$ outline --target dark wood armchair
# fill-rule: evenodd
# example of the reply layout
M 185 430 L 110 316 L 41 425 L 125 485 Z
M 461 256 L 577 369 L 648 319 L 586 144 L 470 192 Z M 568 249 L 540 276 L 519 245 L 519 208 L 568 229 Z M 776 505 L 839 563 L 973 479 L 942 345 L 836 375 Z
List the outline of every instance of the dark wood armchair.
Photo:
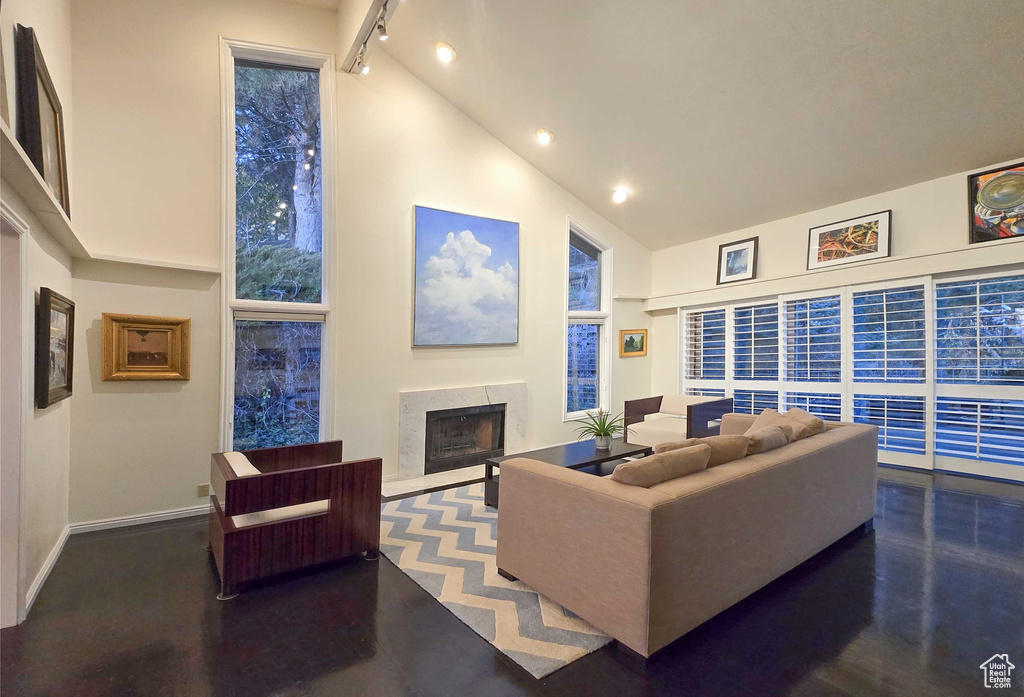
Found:
M 342 462 L 342 441 L 213 454 L 211 466 L 212 505 L 209 522 L 210 545 L 221 581 L 220 599 L 232 598 L 251 581 L 361 553 L 368 559 L 378 559 L 382 465 L 381 458 Z

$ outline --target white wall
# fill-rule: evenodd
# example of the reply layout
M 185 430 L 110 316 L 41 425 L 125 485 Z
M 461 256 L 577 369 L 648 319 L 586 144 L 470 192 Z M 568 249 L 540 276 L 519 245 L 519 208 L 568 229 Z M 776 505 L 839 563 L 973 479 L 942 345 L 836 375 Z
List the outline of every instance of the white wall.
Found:
M 27 237 L 27 277 L 29 298 L 22 319 L 22 335 L 24 339 L 22 386 L 23 390 L 22 408 L 25 420 L 24 498 L 22 502 L 24 527 L 21 532 L 23 551 L 22 586 L 30 596 L 35 594 L 58 545 L 62 542 L 68 523 L 68 510 L 71 425 L 71 399 L 66 399 L 45 409 L 35 409 L 34 402 L 35 305 L 40 287 L 47 287 L 67 297 L 73 297 L 69 256 L 43 229 L 42 225 L 20 198 L 4 184 L 2 194 L 5 202 L 29 225 L 30 231 Z
M 676 346 L 678 341 L 677 307 L 691 307 L 794 292 L 973 269 L 1013 269 L 1013 265 L 1024 263 L 1024 241 L 1014 240 L 968 245 L 967 171 L 965 172 L 659 251 L 652 254 L 652 294 L 645 306 L 653 316 L 652 346 Z M 891 258 L 816 271 L 806 271 L 808 228 L 891 208 L 892 212 Z M 757 280 L 716 286 L 718 245 L 755 236 L 759 238 Z M 652 393 L 677 392 L 678 351 L 669 359 L 662 355 L 652 374 Z M 1018 161 L 1020 157 L 974 171 L 982 171 Z
M 651 310 L 686 305 L 692 305 L 856 282 L 868 282 L 966 268 L 1024 261 L 1024 245 L 1014 241 L 968 245 L 967 171 L 953 175 L 655 252 L 652 259 L 652 295 L 647 305 Z M 810 272 L 806 270 L 808 228 L 887 209 L 893 210 L 891 258 Z M 756 280 L 716 287 L 717 254 L 722 243 L 759 236 L 759 256 Z M 1001 163 L 994 163 L 978 172 L 996 167 Z M 1018 157 L 1001 164 L 1010 164 L 1024 157 Z
M 339 353 L 336 434 L 346 440 L 347 456 L 384 456 L 387 475 L 397 472 L 398 391 L 523 381 L 529 387 L 528 448 L 573 439 L 571 426 L 561 423 L 567 214 L 614 249 L 614 295 L 646 295 L 651 253 L 522 160 L 379 50 L 368 76 L 339 75 L 338 83 L 342 162 L 339 192 L 338 279 L 340 286 L 335 338 Z M 518 346 L 468 349 L 411 349 L 413 205 L 422 205 L 520 222 L 520 342 Z M 621 410 L 623 399 L 647 395 L 651 357 L 620 359 L 612 348 L 612 409 Z M 614 301 L 612 330 L 651 326 L 639 302 Z M 350 348 L 355 337 L 372 336 L 372 350 Z
M 209 482 L 209 457 L 218 444 L 220 371 L 220 281 L 217 275 L 100 262 L 75 260 L 72 288 L 78 315 L 75 353 L 78 364 L 72 408 L 70 521 L 78 523 L 198 506 L 208 500 L 197 496 L 196 485 Z M 191 317 L 191 381 L 102 381 L 102 312 Z
M 529 445 L 571 440 L 572 431 L 561 419 L 565 243 L 569 216 L 614 247 L 615 294 L 646 296 L 649 291 L 650 253 L 504 147 L 452 106 L 378 50 L 370 77 L 338 75 L 339 149 L 338 217 L 330 342 L 336 365 L 328 380 L 335 402 L 335 437 L 345 439 L 346 458 L 383 456 L 386 475 L 397 474 L 398 391 L 525 380 L 530 390 Z M 77 149 L 75 226 L 94 253 L 209 266 L 221 263 L 221 129 L 218 36 L 326 52 L 337 51 L 337 19 L 329 12 L 271 2 L 180 0 L 76 0 L 73 11 Z M 85 330 L 77 341 L 80 361 L 74 397 L 71 519 L 72 523 L 195 506 L 195 484 L 207 481 L 210 453 L 218 448 L 219 372 L 209 361 L 219 359 L 219 288 L 200 284 L 201 275 L 178 271 L 121 270 L 109 264 L 75 263 L 74 291 Z M 521 232 L 521 342 L 510 348 L 411 350 L 413 206 L 418 204 L 519 221 Z M 179 387 L 100 382 L 96 323 L 103 311 L 193 317 L 193 380 Z M 613 404 L 648 392 L 650 358 L 620 359 L 613 357 Z M 651 326 L 638 301 L 615 301 L 612 330 Z

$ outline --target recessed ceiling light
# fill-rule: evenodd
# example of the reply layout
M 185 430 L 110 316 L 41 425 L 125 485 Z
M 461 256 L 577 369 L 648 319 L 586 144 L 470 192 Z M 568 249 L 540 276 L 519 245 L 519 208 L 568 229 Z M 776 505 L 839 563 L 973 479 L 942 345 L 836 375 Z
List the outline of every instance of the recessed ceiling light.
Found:
M 536 133 L 536 137 L 539 143 L 543 145 L 548 145 L 554 140 L 554 136 L 552 132 L 546 129 L 538 129 Z
M 613 190 L 612 198 L 615 203 L 621 203 L 625 201 L 630 194 L 629 190 L 624 187 L 620 187 Z
M 439 60 L 444 63 L 450 63 L 457 59 L 457 54 L 454 48 L 450 45 L 444 42 L 440 42 L 435 45 L 435 51 Z

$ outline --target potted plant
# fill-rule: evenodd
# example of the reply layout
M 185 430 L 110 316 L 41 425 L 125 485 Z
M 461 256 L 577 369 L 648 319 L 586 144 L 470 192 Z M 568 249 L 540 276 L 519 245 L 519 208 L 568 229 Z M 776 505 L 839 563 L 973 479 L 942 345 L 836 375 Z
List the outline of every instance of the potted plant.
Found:
M 594 437 L 597 449 L 609 449 L 613 437 L 620 434 L 625 435 L 629 430 L 624 424 L 623 415 L 613 416 L 601 408 L 594 412 L 588 413 L 585 418 L 575 421 L 581 425 L 576 429 L 579 440 L 589 437 Z

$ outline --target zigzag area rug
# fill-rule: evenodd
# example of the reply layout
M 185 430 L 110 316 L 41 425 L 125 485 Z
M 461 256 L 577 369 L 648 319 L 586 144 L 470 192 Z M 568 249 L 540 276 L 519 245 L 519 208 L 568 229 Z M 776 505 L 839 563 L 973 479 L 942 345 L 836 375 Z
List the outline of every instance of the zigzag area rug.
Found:
M 570 612 L 519 582 L 511 582 L 497 574 L 496 557 L 497 510 L 483 505 L 483 483 L 383 503 L 381 521 L 381 552 L 473 630 L 535 677 L 541 678 L 610 642 L 609 638 Z

